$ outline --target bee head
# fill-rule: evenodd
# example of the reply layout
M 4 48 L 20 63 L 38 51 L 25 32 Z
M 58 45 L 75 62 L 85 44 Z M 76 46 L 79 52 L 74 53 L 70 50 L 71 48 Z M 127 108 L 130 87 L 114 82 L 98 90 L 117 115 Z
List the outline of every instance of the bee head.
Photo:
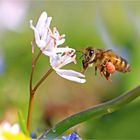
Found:
M 90 56 L 88 57 L 92 57 L 94 54 L 94 49 L 91 47 L 87 47 L 89 48 L 86 48 L 87 54 Z
M 92 47 L 88 47 L 86 48 L 82 51 L 76 51 L 81 53 L 82 53 L 82 54 L 80 58 L 80 59 L 84 57 L 84 59 L 88 61 L 89 60 L 94 57 L 95 53 L 95 51 Z
M 83 52 L 83 54 L 86 60 L 87 59 L 91 59 L 95 54 L 95 52 L 93 48 L 91 47 L 87 47 Z

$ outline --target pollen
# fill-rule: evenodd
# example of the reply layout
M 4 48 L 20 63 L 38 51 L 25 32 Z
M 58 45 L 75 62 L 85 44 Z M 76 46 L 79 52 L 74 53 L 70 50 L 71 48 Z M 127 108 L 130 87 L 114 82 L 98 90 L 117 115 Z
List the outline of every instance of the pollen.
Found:
M 111 63 L 113 62 L 107 62 L 106 65 L 107 72 L 111 74 L 115 72 L 115 66 Z

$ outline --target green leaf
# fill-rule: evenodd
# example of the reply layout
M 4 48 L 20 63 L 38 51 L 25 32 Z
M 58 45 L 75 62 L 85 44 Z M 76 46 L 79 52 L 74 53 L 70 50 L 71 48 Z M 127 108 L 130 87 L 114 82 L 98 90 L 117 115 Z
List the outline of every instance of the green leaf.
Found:
M 27 131 L 26 122 L 23 116 L 23 114 L 21 110 L 19 110 L 18 113 L 18 118 L 20 127 L 22 131 L 25 135 L 29 136 L 29 132 Z
M 75 114 L 69 117 L 58 123 L 52 128 L 43 134 L 39 139 L 53 139 L 59 136 L 64 132 L 70 128 L 76 125 L 89 119 L 94 117 L 94 118 L 105 115 L 106 114 L 111 113 L 117 110 L 133 100 L 139 96 L 140 96 L 140 85 L 135 88 L 125 93 L 124 94 L 113 99 L 104 103 L 97 105 L 85 110 Z

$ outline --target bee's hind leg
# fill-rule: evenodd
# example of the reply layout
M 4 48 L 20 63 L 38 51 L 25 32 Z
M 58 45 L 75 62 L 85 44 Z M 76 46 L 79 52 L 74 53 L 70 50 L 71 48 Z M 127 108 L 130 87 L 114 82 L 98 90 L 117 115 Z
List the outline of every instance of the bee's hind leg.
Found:
M 111 75 L 111 74 L 106 71 L 107 72 L 103 73 L 106 79 L 107 80 L 111 82 L 113 81 L 109 78 Z

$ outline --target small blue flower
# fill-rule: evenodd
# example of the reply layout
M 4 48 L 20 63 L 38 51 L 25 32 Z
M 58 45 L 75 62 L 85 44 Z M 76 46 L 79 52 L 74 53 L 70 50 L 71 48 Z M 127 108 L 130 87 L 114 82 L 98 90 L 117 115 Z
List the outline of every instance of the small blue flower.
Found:
M 74 132 L 69 135 L 67 136 L 62 136 L 62 140 L 82 140 L 78 135 L 78 134 Z
M 37 134 L 34 132 L 30 132 L 30 136 L 32 139 L 36 139 L 37 138 Z

